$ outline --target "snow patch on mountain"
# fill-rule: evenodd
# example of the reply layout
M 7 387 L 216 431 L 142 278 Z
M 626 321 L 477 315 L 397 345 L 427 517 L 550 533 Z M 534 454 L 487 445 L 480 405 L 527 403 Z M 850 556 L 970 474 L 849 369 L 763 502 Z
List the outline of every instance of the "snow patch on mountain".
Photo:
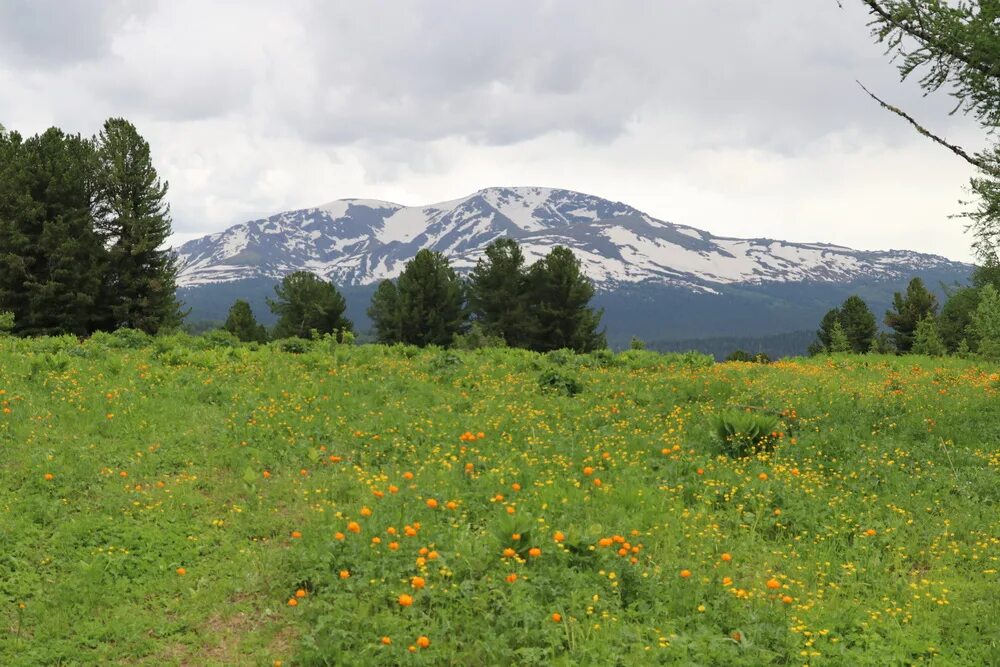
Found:
M 374 199 L 342 199 L 309 209 L 286 212 L 234 226 L 222 232 L 189 241 L 177 249 L 180 268 L 178 284 L 185 287 L 263 277 L 277 280 L 293 270 L 309 270 L 341 285 L 364 285 L 395 277 L 420 248 L 427 248 L 445 253 L 459 272 L 471 270 L 489 243 L 504 235 L 518 240 L 529 263 L 541 258 L 557 244 L 572 248 L 587 275 L 603 290 L 636 283 L 674 285 L 711 293 L 723 285 L 740 283 L 823 282 L 850 282 L 861 279 L 899 278 L 927 268 L 965 266 L 938 256 L 905 251 L 858 251 L 834 245 L 716 237 L 704 231 L 659 220 L 625 204 L 566 190 L 538 187 L 489 188 L 458 199 L 416 208 Z

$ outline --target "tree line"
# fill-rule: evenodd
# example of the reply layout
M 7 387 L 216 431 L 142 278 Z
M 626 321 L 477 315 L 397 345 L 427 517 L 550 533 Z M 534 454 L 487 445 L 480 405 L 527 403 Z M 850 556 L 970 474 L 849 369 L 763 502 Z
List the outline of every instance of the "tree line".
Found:
M 172 252 L 161 247 L 170 233 L 169 207 L 165 200 L 169 184 L 159 178 L 150 158 L 150 147 L 130 122 L 119 118 L 107 119 L 98 135 L 90 138 L 69 134 L 55 128 L 28 138 L 0 128 L 0 306 L 7 328 L 20 335 L 88 334 L 130 327 L 151 333 L 180 324 L 182 316 L 175 292 L 177 270 Z
M 838 307 L 830 310 L 821 320 L 815 341 L 810 347 L 810 354 L 831 353 L 888 353 L 939 356 L 951 354 L 964 356 L 974 354 L 993 360 L 1000 359 L 1000 264 L 989 262 L 974 269 L 970 285 L 946 289 L 946 301 L 939 307 L 937 296 L 929 290 L 920 278 L 913 278 L 904 292 L 895 292 L 892 306 L 885 314 L 883 321 L 888 330 L 880 332 L 875 316 L 859 296 L 851 296 Z
M 422 346 L 508 346 L 544 351 L 567 348 L 583 353 L 607 347 L 604 331 L 599 329 L 603 311 L 589 306 L 595 291 L 592 283 L 582 272 L 580 263 L 570 249 L 557 245 L 545 257 L 528 266 L 519 244 L 511 238 L 499 238 L 489 245 L 466 280 L 459 277 L 443 254 L 425 249 L 408 261 L 399 277 L 379 283 L 368 309 L 377 342 L 389 344 L 400 343 Z M 275 288 L 276 298 L 268 300 L 268 307 L 279 317 L 272 336 L 279 338 L 353 334 L 353 323 L 345 317 L 346 302 L 334 284 L 302 270 L 285 276 Z M 230 309 L 224 328 L 245 341 L 266 340 L 267 332 L 256 320 L 247 301 L 237 300 Z

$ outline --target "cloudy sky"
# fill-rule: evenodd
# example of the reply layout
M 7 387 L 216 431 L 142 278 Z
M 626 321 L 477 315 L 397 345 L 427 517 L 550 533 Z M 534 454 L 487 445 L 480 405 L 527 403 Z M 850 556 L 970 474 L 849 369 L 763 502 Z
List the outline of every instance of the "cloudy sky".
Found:
M 372 197 L 412 205 L 447 200 L 493 185 L 541 185 L 573 189 L 628 203 L 662 219 L 692 225 L 721 235 L 831 242 L 861 248 L 910 248 L 969 260 L 969 240 L 955 214 L 971 171 L 961 160 L 921 138 L 862 94 L 856 79 L 949 138 L 974 148 L 981 139 L 970 121 L 953 115 L 947 96 L 922 97 L 916 83 L 900 84 L 895 70 L 870 36 L 858 0 L 777 0 L 670 0 L 400 1 L 4 0 L 0 4 L 0 123 L 29 135 L 52 125 L 92 135 L 107 116 L 125 116 L 151 141 L 156 166 L 169 181 L 176 240 L 186 240 L 255 217 L 347 197 Z

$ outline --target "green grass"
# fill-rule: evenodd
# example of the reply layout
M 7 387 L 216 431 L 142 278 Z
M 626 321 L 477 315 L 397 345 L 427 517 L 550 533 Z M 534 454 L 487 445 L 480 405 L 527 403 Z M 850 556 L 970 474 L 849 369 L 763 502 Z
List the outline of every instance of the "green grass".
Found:
M 1000 665 L 1000 483 L 1000 378 L 995 369 L 957 360 L 877 357 L 836 357 L 762 365 L 706 363 L 701 357 L 636 352 L 580 356 L 496 350 L 463 353 L 409 348 L 322 346 L 302 354 L 186 338 L 148 340 L 126 335 L 0 343 L 0 665 L 94 664 L 475 665 Z M 717 434 L 718 416 L 746 408 L 781 416 L 775 447 L 749 458 L 731 458 Z

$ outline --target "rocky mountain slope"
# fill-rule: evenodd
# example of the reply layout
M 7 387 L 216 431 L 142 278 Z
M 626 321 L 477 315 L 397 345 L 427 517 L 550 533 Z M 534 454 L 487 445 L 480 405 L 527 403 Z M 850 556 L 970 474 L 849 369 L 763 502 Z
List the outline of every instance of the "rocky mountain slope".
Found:
M 656 219 L 625 204 L 571 191 L 536 187 L 488 188 L 460 199 L 424 206 L 408 207 L 385 201 L 346 199 L 315 208 L 287 212 L 233 226 L 225 231 L 185 243 L 178 250 L 181 265 L 180 286 L 185 287 L 258 278 L 277 279 L 294 270 L 308 270 L 342 285 L 365 285 L 398 275 L 407 261 L 422 247 L 444 252 L 460 272 L 471 268 L 490 242 L 503 234 L 519 240 L 530 263 L 557 245 L 569 246 L 582 261 L 585 271 L 603 292 L 638 283 L 683 287 L 713 293 L 723 285 L 801 282 L 847 283 L 859 280 L 904 277 L 919 271 L 964 266 L 941 257 L 905 251 L 870 252 L 823 244 L 717 237 L 705 231 Z

